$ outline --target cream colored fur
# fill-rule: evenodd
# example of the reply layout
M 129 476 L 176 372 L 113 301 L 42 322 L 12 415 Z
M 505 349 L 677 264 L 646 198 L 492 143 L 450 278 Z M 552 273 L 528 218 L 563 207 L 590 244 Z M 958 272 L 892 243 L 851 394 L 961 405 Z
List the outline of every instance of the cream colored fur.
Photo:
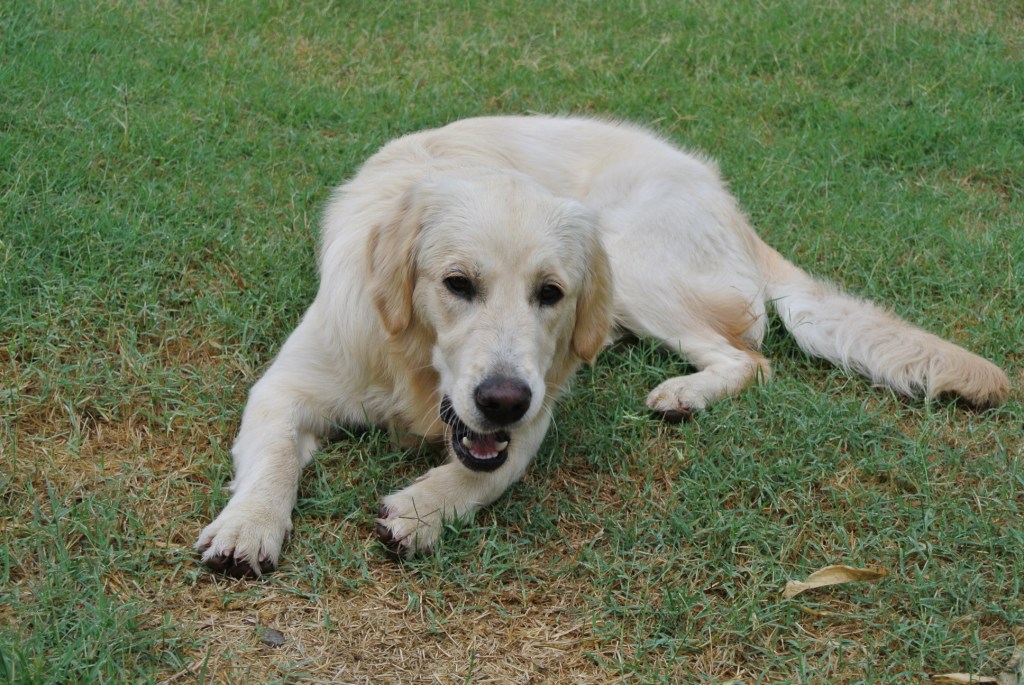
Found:
M 577 118 L 498 117 L 467 120 L 395 140 L 371 158 L 353 179 L 338 189 L 325 211 L 317 297 L 262 379 L 253 387 L 233 451 L 235 474 L 230 502 L 196 541 L 205 561 L 218 568 L 256 575 L 275 566 L 291 523 L 301 467 L 310 461 L 321 436 L 335 425 L 381 424 L 399 434 L 444 444 L 448 434 L 438 415 L 441 397 L 449 396 L 455 412 L 472 431 L 490 431 L 474 402 L 475 387 L 495 373 L 523 380 L 532 393 L 526 413 L 509 426 L 508 461 L 492 472 L 473 471 L 453 458 L 383 500 L 378 530 L 385 542 L 403 556 L 430 548 L 446 517 L 466 516 L 493 501 L 522 476 L 547 431 L 554 401 L 579 363 L 592 360 L 607 341 L 624 332 L 653 337 L 698 368 L 692 375 L 667 379 L 649 393 L 647 406 L 673 419 L 688 415 L 769 375 L 769 363 L 758 353 L 770 301 L 803 350 L 851 369 L 907 395 L 958 395 L 973 405 L 990 406 L 1006 400 L 1009 380 L 995 365 L 804 273 L 758 239 L 712 165 L 632 126 Z M 444 283 L 452 274 L 470 278 L 476 290 L 471 301 L 457 296 Z M 552 306 L 538 304 L 536 293 L 543 284 L 554 284 L 565 296 Z

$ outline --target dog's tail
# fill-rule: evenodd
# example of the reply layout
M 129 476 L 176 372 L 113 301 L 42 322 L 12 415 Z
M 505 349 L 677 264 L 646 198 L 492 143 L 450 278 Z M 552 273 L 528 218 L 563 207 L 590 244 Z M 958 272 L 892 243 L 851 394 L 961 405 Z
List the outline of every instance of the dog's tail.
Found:
M 953 395 L 980 409 L 1005 402 L 1009 393 L 1009 379 L 1000 368 L 979 356 L 911 325 L 870 302 L 844 293 L 835 286 L 815 279 L 784 258 L 768 245 L 758 240 L 757 251 L 767 283 L 767 297 L 773 304 L 784 325 L 804 352 L 865 375 L 873 381 L 908 396 L 934 398 Z

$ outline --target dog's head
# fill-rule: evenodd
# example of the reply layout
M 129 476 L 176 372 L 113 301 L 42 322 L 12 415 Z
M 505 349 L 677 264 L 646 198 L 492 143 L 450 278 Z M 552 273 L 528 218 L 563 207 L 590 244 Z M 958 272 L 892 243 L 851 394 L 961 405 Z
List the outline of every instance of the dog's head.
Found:
M 403 196 L 392 217 L 376 228 L 371 245 L 371 291 L 383 326 L 391 336 L 401 336 L 414 327 L 429 330 L 434 341 L 431 362 L 439 377 L 440 417 L 451 429 L 451 451 L 472 470 L 495 470 L 506 460 L 508 444 L 517 430 L 535 420 L 581 361 L 592 362 L 607 338 L 611 321 L 611 273 L 592 212 L 576 201 L 557 197 L 523 176 L 496 173 L 467 178 L 438 177 L 419 182 Z

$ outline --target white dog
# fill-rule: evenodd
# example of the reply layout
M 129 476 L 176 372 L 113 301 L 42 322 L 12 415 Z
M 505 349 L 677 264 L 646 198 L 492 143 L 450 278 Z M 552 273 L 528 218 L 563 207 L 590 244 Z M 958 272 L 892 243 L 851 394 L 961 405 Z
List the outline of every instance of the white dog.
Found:
M 443 443 L 449 458 L 407 487 L 384 498 L 376 528 L 384 545 L 403 557 L 428 549 L 436 541 L 444 518 L 468 516 L 498 498 L 526 470 L 549 426 L 554 401 L 580 362 L 591 362 L 608 341 L 625 332 L 655 338 L 699 369 L 691 375 L 667 379 L 648 395 L 647 405 L 668 420 L 680 420 L 770 374 L 768 361 L 759 354 L 769 301 L 802 350 L 859 372 L 906 395 L 957 396 L 979 408 L 1002 403 L 1010 392 L 1007 376 L 993 364 L 809 276 L 759 239 L 709 162 L 686 153 L 634 126 L 577 118 L 499 117 L 467 120 L 401 138 L 382 148 L 330 200 L 323 223 L 319 290 L 306 315 L 251 393 L 233 449 L 235 476 L 228 506 L 201 534 L 196 544 L 207 564 L 235 575 L 258 575 L 275 567 L 290 524 L 301 471 L 331 426 L 377 424 L 418 440 Z

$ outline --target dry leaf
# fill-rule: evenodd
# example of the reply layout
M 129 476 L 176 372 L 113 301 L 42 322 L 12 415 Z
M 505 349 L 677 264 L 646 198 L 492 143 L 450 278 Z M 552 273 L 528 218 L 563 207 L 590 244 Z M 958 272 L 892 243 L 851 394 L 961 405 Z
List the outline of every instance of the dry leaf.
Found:
M 1024 647 L 1017 647 L 1006 665 L 1001 670 L 997 677 L 960 673 L 951 673 L 931 676 L 931 682 L 945 684 L 955 684 L 968 683 L 973 684 L 1024 685 Z
M 840 565 L 826 567 L 809 575 L 805 581 L 789 581 L 782 594 L 783 598 L 790 598 L 807 590 L 819 587 L 862 581 L 876 581 L 888 576 L 888 571 L 883 568 L 856 568 Z

